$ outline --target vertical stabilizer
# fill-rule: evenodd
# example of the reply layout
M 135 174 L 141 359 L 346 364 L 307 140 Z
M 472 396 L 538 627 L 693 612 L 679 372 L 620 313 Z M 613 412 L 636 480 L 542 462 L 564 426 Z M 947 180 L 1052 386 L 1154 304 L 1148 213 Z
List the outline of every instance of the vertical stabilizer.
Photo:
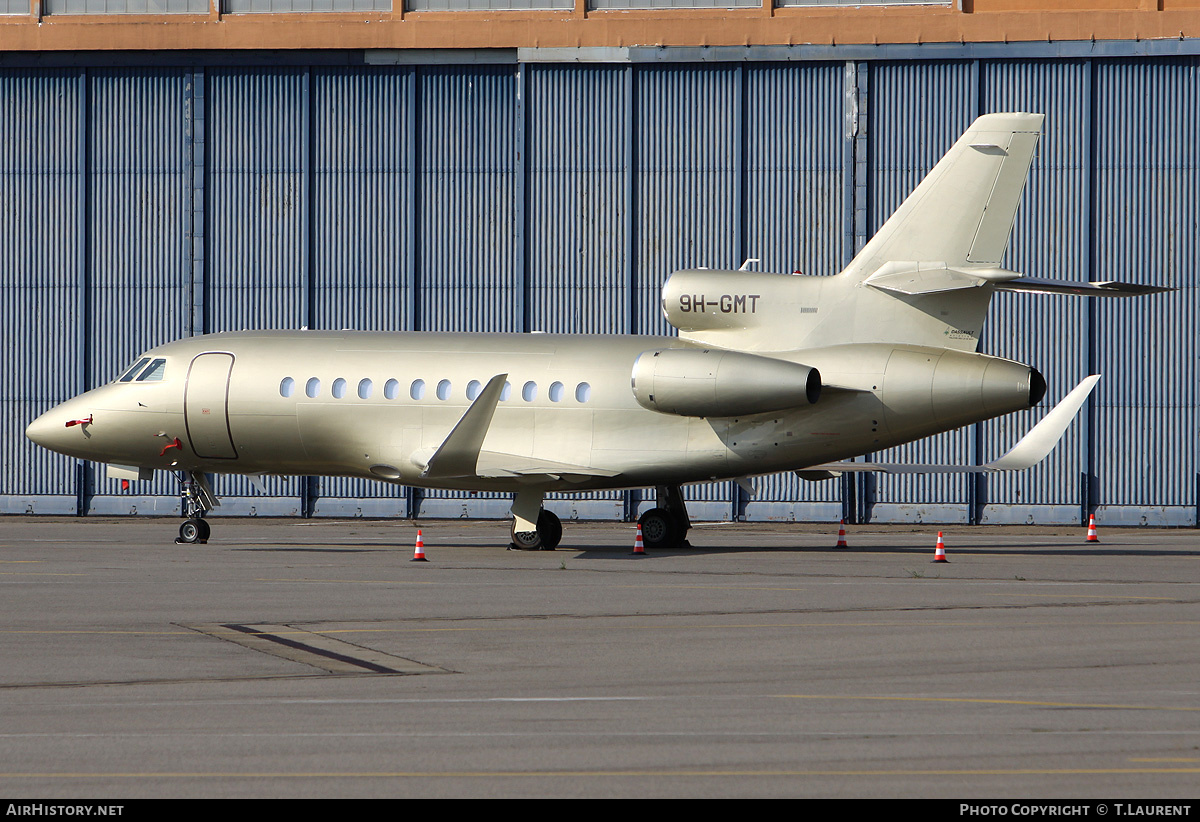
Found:
M 855 343 L 905 344 L 966 351 L 976 351 L 990 299 L 997 287 L 1013 287 L 1020 275 L 1000 268 L 1045 116 L 1040 114 L 1000 113 L 978 117 L 847 267 L 836 277 L 803 277 L 700 270 L 676 272 L 662 290 L 665 317 L 687 340 L 742 351 L 792 350 Z
M 998 265 L 1004 253 L 1045 115 L 1024 113 L 996 113 L 978 118 L 853 260 L 843 273 L 861 281 L 889 263 L 910 262 L 924 264 L 935 262 L 950 269 Z

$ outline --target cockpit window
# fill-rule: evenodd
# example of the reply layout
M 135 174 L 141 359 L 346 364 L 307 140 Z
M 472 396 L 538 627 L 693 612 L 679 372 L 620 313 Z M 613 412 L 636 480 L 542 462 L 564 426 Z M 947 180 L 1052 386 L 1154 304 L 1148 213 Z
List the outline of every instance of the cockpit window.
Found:
M 154 359 L 137 378 L 138 382 L 147 381 L 160 381 L 163 379 L 165 370 L 165 359 Z
M 141 358 L 132 366 L 118 378 L 118 382 L 130 382 L 135 376 L 150 360 L 150 358 Z

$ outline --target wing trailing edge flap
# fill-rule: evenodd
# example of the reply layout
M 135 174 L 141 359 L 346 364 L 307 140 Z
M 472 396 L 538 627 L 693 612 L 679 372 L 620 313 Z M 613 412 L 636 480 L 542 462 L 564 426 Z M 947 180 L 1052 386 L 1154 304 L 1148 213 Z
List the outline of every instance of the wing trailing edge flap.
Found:
M 483 451 L 480 455 L 477 470 L 478 477 L 493 478 L 514 478 L 531 482 L 546 480 L 582 481 L 589 478 L 600 477 L 613 477 L 619 475 L 619 471 L 583 466 L 497 452 Z
M 845 472 L 876 472 L 893 474 L 912 473 L 989 473 L 999 471 L 1026 470 L 1046 458 L 1058 443 L 1069 426 L 1100 379 L 1100 375 L 1091 375 L 1083 380 L 1019 441 L 1004 455 L 986 464 L 974 466 L 927 464 L 903 464 L 860 462 L 840 462 L 818 465 L 796 472 L 801 478 L 815 480 L 831 478 Z
M 425 463 L 421 477 L 436 479 L 467 478 L 514 478 L 535 482 L 541 480 L 567 480 L 617 476 L 619 472 L 482 450 L 482 446 L 490 426 L 508 375 L 500 374 L 491 378 L 451 431 Z

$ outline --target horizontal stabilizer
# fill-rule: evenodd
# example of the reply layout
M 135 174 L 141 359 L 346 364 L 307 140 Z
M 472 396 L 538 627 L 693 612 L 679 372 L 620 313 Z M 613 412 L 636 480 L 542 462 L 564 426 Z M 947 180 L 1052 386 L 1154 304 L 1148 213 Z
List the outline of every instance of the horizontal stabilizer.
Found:
M 1092 297 L 1129 297 L 1168 292 L 1176 289 L 1133 283 L 1106 281 L 1085 283 L 1073 281 L 1028 277 L 1021 278 L 996 283 L 997 290 L 1017 291 L 1050 294 L 1063 294 Z
M 1071 421 L 1076 417 L 1080 409 L 1100 379 L 1100 375 L 1091 375 L 1083 380 L 1040 421 L 1011 449 L 1001 457 L 983 465 L 971 466 L 940 464 L 907 464 L 856 462 L 835 462 L 810 467 L 797 474 L 809 474 L 819 478 L 816 472 L 829 472 L 834 475 L 843 472 L 876 472 L 892 474 L 929 473 L 989 473 L 998 471 L 1025 470 L 1045 459 L 1061 439 Z
M 980 287 L 987 284 L 1017 279 L 1022 276 L 1017 272 L 993 267 L 949 267 L 943 262 L 908 262 L 890 261 L 882 266 L 863 282 L 877 289 L 911 295 L 935 293 Z

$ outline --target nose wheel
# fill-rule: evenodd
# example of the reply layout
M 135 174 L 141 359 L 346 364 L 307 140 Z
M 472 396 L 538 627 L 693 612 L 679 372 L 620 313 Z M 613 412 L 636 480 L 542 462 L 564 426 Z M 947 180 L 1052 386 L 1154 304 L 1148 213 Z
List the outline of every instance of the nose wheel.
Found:
M 211 531 L 210 526 L 204 519 L 197 517 L 187 519 L 180 527 L 179 536 L 176 541 L 179 544 L 206 544 Z

